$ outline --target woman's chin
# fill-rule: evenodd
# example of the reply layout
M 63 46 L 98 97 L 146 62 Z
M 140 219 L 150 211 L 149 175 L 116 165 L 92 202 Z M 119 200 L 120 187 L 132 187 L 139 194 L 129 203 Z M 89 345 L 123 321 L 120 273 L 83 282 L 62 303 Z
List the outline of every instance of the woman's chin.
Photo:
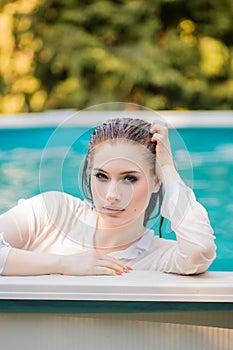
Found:
M 121 228 L 135 223 L 136 219 L 137 218 L 126 218 L 122 215 L 118 214 L 110 214 L 103 213 L 99 214 L 101 215 L 103 225 L 107 225 L 105 226 L 109 228 Z

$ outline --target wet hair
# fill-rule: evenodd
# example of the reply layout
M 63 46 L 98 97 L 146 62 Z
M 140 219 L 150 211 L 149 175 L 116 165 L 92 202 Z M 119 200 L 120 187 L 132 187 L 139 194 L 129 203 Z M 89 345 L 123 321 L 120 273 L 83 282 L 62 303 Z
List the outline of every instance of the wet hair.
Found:
M 145 146 L 149 151 L 143 152 L 152 165 L 152 171 L 155 176 L 156 147 L 156 142 L 151 142 L 152 135 L 150 132 L 150 125 L 149 123 L 139 119 L 127 118 L 116 118 L 106 122 L 96 128 L 91 136 L 89 143 L 88 151 L 85 158 L 82 175 L 82 189 L 84 197 L 89 201 L 93 203 L 91 192 L 89 168 L 94 152 L 96 146 L 106 141 L 111 142 L 115 142 L 121 140 L 126 140 L 134 144 L 139 144 Z M 157 193 L 152 193 L 148 206 L 145 211 L 144 222 L 145 227 L 149 220 L 154 219 L 159 216 L 163 197 L 162 188 L 161 185 Z M 162 236 L 161 230 L 163 221 L 163 217 L 160 218 L 159 235 Z M 152 215 L 155 210 L 156 206 L 158 206 L 157 212 L 152 217 Z

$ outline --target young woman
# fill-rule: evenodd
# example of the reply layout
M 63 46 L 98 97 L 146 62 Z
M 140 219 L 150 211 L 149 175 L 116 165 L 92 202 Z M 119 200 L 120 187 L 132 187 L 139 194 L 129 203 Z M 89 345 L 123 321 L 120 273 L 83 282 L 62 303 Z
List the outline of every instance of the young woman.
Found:
M 0 273 L 4 275 L 30 275 L 53 274 L 80 275 L 120 275 L 124 272 L 134 269 L 139 270 L 156 270 L 180 274 L 194 274 L 204 272 L 215 258 L 215 249 L 213 231 L 210 225 L 206 211 L 196 200 L 193 191 L 184 184 L 175 168 L 169 143 L 167 126 L 161 121 L 150 124 L 138 119 L 120 118 L 104 123 L 96 129 L 91 137 L 84 165 L 82 182 L 85 201 L 62 192 L 49 192 L 38 195 L 24 201 L 0 216 Z M 156 236 L 152 230 L 145 227 L 149 219 L 153 220 L 161 211 L 161 216 L 170 220 L 172 229 L 176 234 L 177 240 L 169 240 Z M 165 193 L 162 202 L 162 185 Z

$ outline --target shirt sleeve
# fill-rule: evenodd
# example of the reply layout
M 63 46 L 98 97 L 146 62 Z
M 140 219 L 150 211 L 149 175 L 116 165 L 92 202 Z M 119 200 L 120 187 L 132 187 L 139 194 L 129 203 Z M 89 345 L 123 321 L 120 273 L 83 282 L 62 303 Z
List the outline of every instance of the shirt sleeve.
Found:
M 30 241 L 34 238 L 36 233 L 35 229 L 37 221 L 42 222 L 43 221 L 38 219 L 41 214 L 41 200 L 40 195 L 32 197 L 26 200 L 20 200 L 17 205 L 1 215 L 0 216 L 0 229 L 2 232 L 0 236 L 0 275 L 4 269 L 5 264 L 9 253 L 12 248 L 26 249 Z M 37 211 L 34 210 L 35 204 L 38 209 Z
M 27 249 L 30 244 L 47 224 L 48 220 L 48 214 L 46 210 L 46 204 L 52 202 L 47 200 L 47 198 L 52 198 L 54 195 L 56 203 L 56 196 L 51 192 L 46 193 L 37 195 L 28 199 L 20 200 L 17 205 L 1 215 L 0 216 L 0 232 L 2 232 L 0 236 L 0 275 L 4 268 L 9 252 L 12 248 Z
M 171 229 L 175 232 L 177 240 L 173 242 L 169 241 L 168 245 L 164 245 L 166 249 L 161 257 L 159 264 L 159 269 L 167 272 L 183 274 L 195 274 L 204 272 L 212 262 L 216 256 L 216 247 L 214 241 L 213 229 L 211 227 L 207 213 L 205 209 L 196 199 L 192 190 L 183 183 L 175 182 L 166 190 L 161 210 L 161 214 L 171 222 Z
M 78 214 L 82 205 L 82 201 L 78 198 L 72 196 L 62 192 L 54 191 L 50 191 L 35 196 L 28 199 L 22 200 L 14 207 L 1 215 L 0 216 L 0 232 L 3 232 L 0 236 L 0 274 L 2 273 L 7 259 L 8 254 L 11 248 L 16 248 L 30 250 L 32 245 L 35 241 L 48 239 L 46 234 L 52 228 L 57 232 L 63 232 L 68 224 L 74 219 L 74 214 Z
M 6 242 L 3 237 L 4 232 L 1 232 L 0 235 L 0 275 L 1 275 L 5 265 L 5 263 L 11 248 L 9 243 Z
M 0 229 L 3 233 L 2 238 L 11 246 L 15 248 L 26 249 L 29 243 L 35 236 L 40 227 L 46 225 L 46 216 L 44 212 L 42 195 L 38 195 L 28 199 L 20 200 L 17 205 L 1 215 L 0 218 Z

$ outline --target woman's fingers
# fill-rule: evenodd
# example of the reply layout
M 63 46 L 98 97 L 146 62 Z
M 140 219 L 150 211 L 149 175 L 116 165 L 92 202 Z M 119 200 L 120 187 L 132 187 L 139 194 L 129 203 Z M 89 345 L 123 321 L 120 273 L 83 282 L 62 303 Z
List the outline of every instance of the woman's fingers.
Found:
M 153 122 L 150 126 L 150 132 L 152 133 L 156 131 L 156 130 L 160 130 L 165 131 L 168 129 L 168 124 L 164 121 L 157 121 Z
M 154 132 L 156 133 L 153 133 L 153 135 L 151 139 L 152 142 L 158 141 L 162 142 L 164 138 L 164 135 L 157 133 L 159 132 Z
M 158 123 L 153 123 L 152 125 L 151 123 L 150 131 L 153 135 L 151 141 L 162 141 L 163 138 L 168 136 L 168 128 L 166 124 Z
M 69 275 L 87 275 L 106 274 L 104 273 L 113 275 L 118 274 L 132 270 L 133 269 L 129 268 L 123 263 L 111 256 L 97 253 L 94 249 L 86 252 L 70 255 L 65 255 L 61 257 L 61 273 Z
M 164 121 L 158 121 L 156 120 L 155 122 L 151 124 L 150 131 L 153 134 L 151 138 L 151 142 L 157 142 L 156 149 L 156 163 L 155 168 L 157 177 L 158 177 L 163 184 L 164 184 L 164 179 L 163 172 L 164 166 L 168 166 L 173 169 L 174 165 L 171 149 L 168 134 L 168 126 L 166 122 Z
M 115 276 L 113 275 L 121 276 L 122 274 L 122 272 L 118 271 L 116 271 L 113 269 L 107 267 L 97 266 L 95 269 L 95 273 L 93 274 L 98 275 L 106 275 Z
M 151 124 L 150 128 L 150 132 L 153 134 L 151 138 L 151 142 L 157 142 L 156 147 L 156 156 L 155 171 L 157 176 L 162 183 L 166 189 L 174 180 L 180 180 L 179 175 L 176 170 L 175 167 L 172 154 L 170 143 L 168 135 L 168 124 L 164 121 L 157 120 Z
M 131 269 L 128 267 L 124 265 L 126 264 L 124 264 L 118 260 L 110 256 L 106 255 L 101 255 L 97 261 L 98 262 L 96 262 L 98 266 L 103 267 L 109 268 L 115 271 L 122 272 L 120 273 L 128 271 Z
M 122 275 L 122 273 L 128 272 L 134 269 L 130 268 L 132 267 L 127 266 L 123 263 L 113 257 L 112 257 L 108 255 L 102 255 L 98 254 L 98 258 L 97 258 L 94 270 L 95 270 L 95 274 L 117 275 Z

